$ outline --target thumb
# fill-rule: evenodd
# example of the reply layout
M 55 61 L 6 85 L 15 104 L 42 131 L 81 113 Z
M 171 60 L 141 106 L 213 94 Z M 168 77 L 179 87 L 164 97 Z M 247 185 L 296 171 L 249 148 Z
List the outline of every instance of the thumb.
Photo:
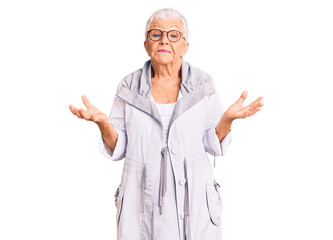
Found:
M 91 109 L 89 108 L 93 107 L 89 100 L 88 99 L 85 95 L 82 95 L 82 100 L 84 104 L 87 108 L 87 109 Z
M 244 104 L 242 103 L 246 100 L 248 93 L 247 91 L 243 91 L 240 97 L 237 101 L 237 103 L 242 104 Z

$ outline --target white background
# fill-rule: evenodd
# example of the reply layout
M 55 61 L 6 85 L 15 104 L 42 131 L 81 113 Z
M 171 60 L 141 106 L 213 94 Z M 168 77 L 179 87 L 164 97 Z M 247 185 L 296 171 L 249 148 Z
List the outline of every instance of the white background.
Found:
M 0 103 L 1 108 L 0 141 L 0 239 L 116 239 L 115 205 L 113 195 L 120 181 L 123 161 L 115 162 L 109 160 L 98 151 L 100 133 L 96 124 L 79 119 L 70 112 L 68 104 L 85 108 L 80 98 L 84 93 L 97 108 L 109 115 L 117 84 L 126 75 L 142 67 L 148 57 L 143 47 L 145 24 L 150 15 L 159 8 L 172 7 L 183 13 L 188 19 L 190 47 L 185 60 L 214 76 L 225 109 L 237 100 L 243 90 L 249 90 L 247 104 L 263 95 L 265 104 L 260 112 L 250 118 L 235 121 L 232 127 L 233 139 L 226 156 L 217 158 L 216 179 L 220 182 L 223 199 L 223 240 L 281 240 L 310 239 L 333 240 L 333 195 L 332 112 L 331 83 L 333 79 L 333 9 L 330 1 L 316 0 L 240 1 L 76 1 L 72 0 L 44 1 L 11 1 L 0 2 Z

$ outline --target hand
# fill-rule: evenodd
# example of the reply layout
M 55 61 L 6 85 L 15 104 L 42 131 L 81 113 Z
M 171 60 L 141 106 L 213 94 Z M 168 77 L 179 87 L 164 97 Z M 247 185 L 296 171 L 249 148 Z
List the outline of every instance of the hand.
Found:
M 87 108 L 86 112 L 85 110 L 81 108 L 79 109 L 75 107 L 70 104 L 69 107 L 70 111 L 79 118 L 94 122 L 98 124 L 103 122 L 107 120 L 107 116 L 91 104 L 88 99 L 84 94 L 82 97 L 83 104 L 84 103 Z
M 227 109 L 222 116 L 222 118 L 226 121 L 233 121 L 234 119 L 241 118 L 245 118 L 253 115 L 260 110 L 264 103 L 261 102 L 263 98 L 264 97 L 260 97 L 247 106 L 243 107 L 243 103 L 247 97 L 248 93 L 249 92 L 245 91 L 241 94 L 240 98 Z

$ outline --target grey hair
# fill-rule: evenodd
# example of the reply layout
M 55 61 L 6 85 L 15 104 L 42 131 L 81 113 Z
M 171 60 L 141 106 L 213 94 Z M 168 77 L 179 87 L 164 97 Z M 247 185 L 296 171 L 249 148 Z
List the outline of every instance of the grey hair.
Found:
M 176 18 L 181 20 L 183 24 L 184 28 L 184 32 L 183 34 L 185 38 L 186 41 L 188 41 L 188 27 L 186 18 L 179 12 L 177 10 L 170 8 L 164 8 L 156 11 L 151 15 L 147 22 L 145 32 L 145 38 L 147 38 L 147 32 L 149 28 L 152 21 L 158 18 L 165 19 L 172 18 Z

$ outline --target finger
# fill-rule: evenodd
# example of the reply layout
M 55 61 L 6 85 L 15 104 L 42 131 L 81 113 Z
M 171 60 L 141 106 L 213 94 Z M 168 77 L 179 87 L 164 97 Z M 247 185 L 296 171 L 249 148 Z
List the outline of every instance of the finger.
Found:
M 81 114 L 79 112 L 78 108 L 74 107 L 74 110 L 75 114 L 78 118 L 82 118 Z
M 74 112 L 73 107 L 70 103 L 69 107 L 70 111 L 75 115 L 75 110 Z
M 252 102 L 249 106 L 251 108 L 255 108 L 263 105 L 263 103 L 261 102 L 263 98 L 264 97 L 259 97 L 259 98 Z
M 244 107 L 239 111 L 238 118 L 245 118 L 253 115 L 261 109 L 261 107 L 260 106 L 254 107 L 253 107 L 248 106 Z
M 253 115 L 262 109 L 260 108 L 262 107 L 257 107 L 255 108 L 250 111 L 248 116 L 252 116 Z
M 75 107 L 71 105 L 70 104 L 70 109 L 74 115 L 76 115 L 79 119 L 80 117 L 80 116 L 78 112 L 78 109 Z
M 77 111 L 79 116 L 79 118 L 84 119 L 83 114 L 82 116 L 82 111 L 84 111 L 82 108 L 81 109 L 77 109 L 79 110 Z
M 263 98 L 261 95 L 255 102 L 260 103 L 262 102 Z
M 255 114 L 256 113 L 261 110 L 261 108 L 257 108 L 253 110 L 249 116 L 251 116 Z
M 240 97 L 237 101 L 238 104 L 244 104 L 242 103 L 246 100 L 248 93 L 247 91 L 243 91 Z
M 82 95 L 82 100 L 84 104 L 87 108 L 88 109 L 89 109 L 93 106 L 85 95 Z
M 87 111 L 83 111 L 85 110 L 81 108 L 79 111 L 81 115 L 84 119 L 89 120 L 91 118 L 91 114 Z

